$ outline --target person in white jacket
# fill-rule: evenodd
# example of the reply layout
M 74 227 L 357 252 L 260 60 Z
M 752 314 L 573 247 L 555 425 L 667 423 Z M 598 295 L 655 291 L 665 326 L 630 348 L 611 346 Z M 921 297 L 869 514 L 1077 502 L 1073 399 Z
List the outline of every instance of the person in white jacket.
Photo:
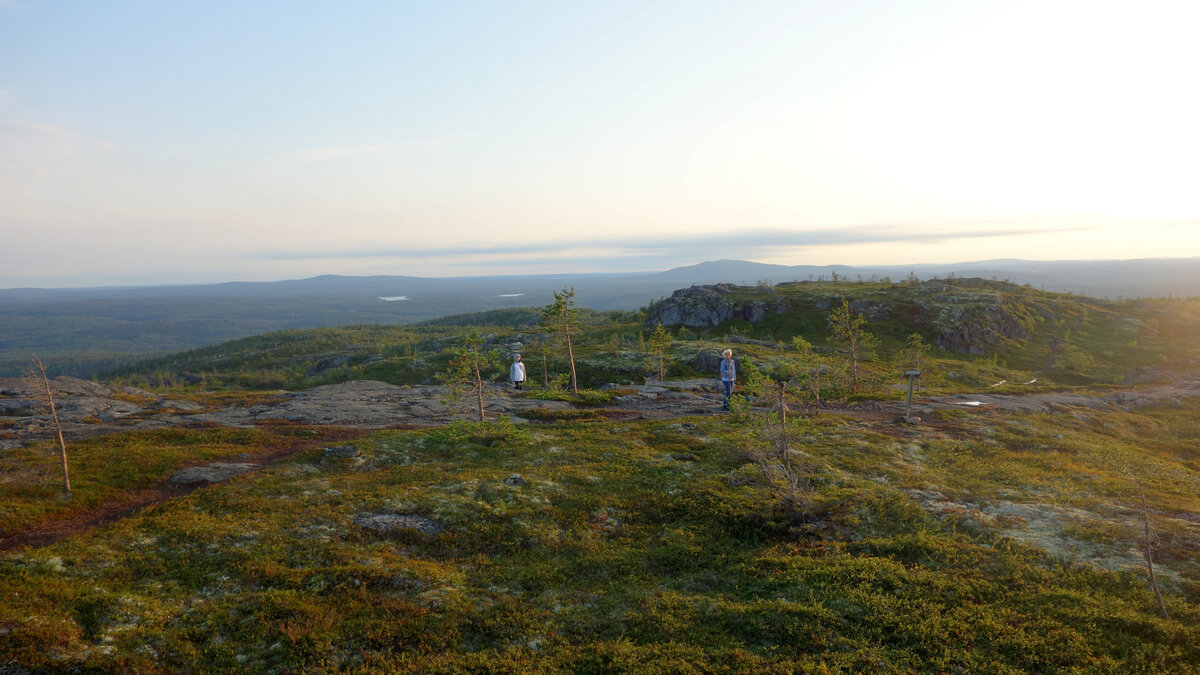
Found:
M 522 384 L 526 379 L 526 371 L 525 366 L 521 360 L 521 356 L 519 353 L 514 355 L 514 360 L 510 368 L 510 379 L 513 383 L 516 390 L 520 390 Z

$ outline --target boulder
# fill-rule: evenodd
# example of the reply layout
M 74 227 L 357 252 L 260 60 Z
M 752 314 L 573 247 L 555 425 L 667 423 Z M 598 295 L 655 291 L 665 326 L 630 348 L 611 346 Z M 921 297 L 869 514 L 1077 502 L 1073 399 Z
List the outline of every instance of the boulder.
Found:
M 503 481 L 506 485 L 514 487 L 520 487 L 526 485 L 527 482 L 522 478 L 520 474 L 516 474 L 514 473 L 509 476 Z
M 721 354 L 711 350 L 701 349 L 692 360 L 692 364 L 696 370 L 702 373 L 713 373 L 715 374 L 719 372 L 719 365 L 722 358 Z M 735 366 L 737 365 L 737 361 L 735 357 Z
M 344 445 L 324 448 L 326 456 L 341 458 L 354 458 L 360 455 L 360 449 L 354 445 Z
M 719 378 L 719 368 L 722 357 L 721 353 L 705 349 L 701 349 L 691 361 L 696 370 L 703 373 L 711 373 L 714 378 Z M 734 358 L 735 372 L 741 373 L 745 361 L 735 354 Z M 676 386 L 675 381 L 671 385 Z

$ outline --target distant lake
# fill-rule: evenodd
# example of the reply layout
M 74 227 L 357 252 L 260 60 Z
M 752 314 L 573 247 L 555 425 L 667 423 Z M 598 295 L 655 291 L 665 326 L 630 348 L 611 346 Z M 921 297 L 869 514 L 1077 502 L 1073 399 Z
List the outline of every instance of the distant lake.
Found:
M 396 301 L 400 301 L 409 300 L 408 296 L 389 296 L 385 297 L 380 295 L 379 299 L 385 301 L 391 302 Z
M 523 296 L 526 294 L 524 293 L 511 293 L 507 294 L 500 294 L 493 297 L 518 297 Z

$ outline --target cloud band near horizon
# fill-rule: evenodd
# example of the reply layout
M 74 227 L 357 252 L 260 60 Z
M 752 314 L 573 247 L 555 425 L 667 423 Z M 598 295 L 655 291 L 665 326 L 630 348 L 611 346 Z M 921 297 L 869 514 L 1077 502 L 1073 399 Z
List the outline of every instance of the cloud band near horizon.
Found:
M 264 260 L 296 260 L 390 258 L 417 259 L 434 256 L 472 258 L 527 256 L 599 249 L 637 256 L 700 252 L 721 258 L 740 258 L 756 256 L 776 248 L 786 248 L 889 243 L 935 243 L 949 240 L 1020 236 L 1041 233 L 1041 228 L 1010 228 L 917 230 L 902 226 L 865 226 L 860 227 L 797 231 L 765 229 L 742 231 L 734 233 L 709 233 L 686 237 L 654 238 L 623 240 L 608 239 L 560 240 L 546 242 L 398 248 L 387 246 L 321 251 L 310 251 L 255 253 L 251 257 Z M 1059 231 L 1080 231 L 1097 229 L 1093 226 L 1081 226 Z M 962 228 L 973 228 L 989 222 L 962 223 Z

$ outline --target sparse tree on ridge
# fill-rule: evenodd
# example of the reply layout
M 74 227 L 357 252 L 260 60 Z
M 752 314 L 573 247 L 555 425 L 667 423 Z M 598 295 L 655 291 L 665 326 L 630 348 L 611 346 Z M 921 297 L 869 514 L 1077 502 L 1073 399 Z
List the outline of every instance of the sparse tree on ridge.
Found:
M 900 366 L 900 371 L 913 370 L 926 374 L 929 346 L 919 333 L 913 333 L 908 336 L 905 346 L 901 352 L 902 362 Z
M 496 369 L 500 362 L 500 356 L 497 350 L 484 351 L 485 340 L 479 330 L 472 330 L 465 337 L 461 346 L 455 350 L 451 362 L 451 368 L 444 377 L 454 395 L 460 398 L 473 394 L 477 402 L 479 421 L 486 422 L 484 396 L 484 374 Z
M 570 382 L 573 395 L 578 395 L 578 385 L 571 336 L 577 322 L 577 310 L 573 307 L 574 287 L 553 292 L 555 300 L 544 308 L 542 314 L 542 325 L 546 331 L 561 336 L 565 342 L 570 370 Z
M 912 333 L 907 337 L 905 348 L 903 353 L 905 358 L 904 368 L 913 370 L 922 371 L 925 358 L 928 353 L 929 347 L 924 341 L 922 337 L 919 333 Z
M 821 402 L 822 380 L 823 376 L 828 373 L 829 369 L 826 365 L 822 364 L 817 356 L 811 343 L 801 336 L 794 336 L 793 341 L 793 349 L 798 353 L 801 360 L 804 364 L 804 381 L 807 391 L 807 395 L 811 402 L 814 415 L 819 415 Z
M 650 362 L 651 368 L 657 371 L 659 382 L 664 382 L 669 365 L 670 357 L 666 350 L 672 342 L 672 337 L 663 327 L 661 323 L 659 323 L 647 342 L 650 352 Z
M 844 299 L 841 306 L 830 312 L 830 327 L 835 339 L 843 345 L 846 357 L 850 393 L 859 393 L 861 378 L 860 363 L 876 343 L 875 337 L 865 329 L 866 319 L 852 310 L 849 305 L 849 301 Z

